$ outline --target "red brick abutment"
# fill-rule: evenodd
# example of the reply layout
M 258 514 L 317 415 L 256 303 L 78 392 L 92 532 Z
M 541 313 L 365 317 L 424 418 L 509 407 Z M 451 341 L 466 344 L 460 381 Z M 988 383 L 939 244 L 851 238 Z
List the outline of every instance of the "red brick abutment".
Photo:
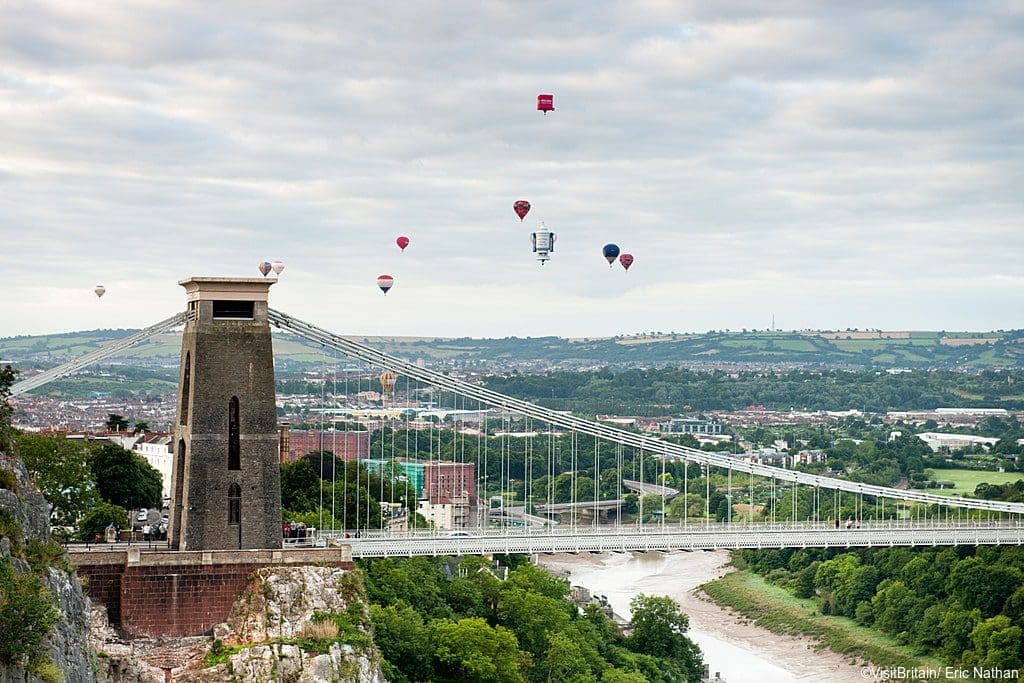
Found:
M 90 598 L 106 607 L 110 623 L 131 637 L 156 636 L 194 636 L 208 634 L 214 625 L 226 621 L 233 603 L 244 593 L 254 572 L 263 567 L 309 565 L 354 568 L 350 547 L 322 549 L 198 551 L 144 551 L 139 548 L 107 550 L 69 548 L 69 557 Z

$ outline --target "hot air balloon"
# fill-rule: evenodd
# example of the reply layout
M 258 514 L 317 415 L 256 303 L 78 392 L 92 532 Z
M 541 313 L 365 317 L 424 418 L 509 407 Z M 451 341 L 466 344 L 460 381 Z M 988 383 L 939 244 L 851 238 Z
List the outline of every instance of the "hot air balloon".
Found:
M 392 287 L 394 283 L 394 279 L 391 275 L 383 274 L 378 277 L 376 282 L 378 286 L 385 295 Z
M 403 252 L 408 245 L 409 245 L 410 241 L 408 237 L 403 235 L 398 237 L 396 240 L 397 245 Z
M 271 267 L 275 275 L 280 275 L 284 268 L 284 262 L 280 260 L 276 260 L 271 263 Z
M 271 272 L 272 268 L 272 263 L 264 261 L 259 264 L 258 269 L 261 274 L 265 277 Z
M 525 200 L 519 200 L 514 203 L 513 207 L 515 212 L 520 219 L 522 221 L 530 211 L 531 206 L 529 202 Z
M 384 394 L 385 393 L 391 393 L 394 388 L 397 378 L 396 373 L 386 370 L 380 374 L 379 380 Z
M 539 94 L 537 97 L 537 109 L 545 114 L 550 111 L 554 111 L 553 102 L 553 94 Z
M 603 246 L 603 254 L 609 264 L 609 268 L 620 254 L 620 248 L 616 244 L 610 243 Z
M 620 263 L 627 272 L 634 260 L 634 258 L 631 254 L 627 253 L 620 254 L 619 261 Z
M 533 251 L 542 265 L 550 258 L 550 254 L 554 249 L 554 245 L 556 238 L 556 234 L 548 230 L 542 221 L 540 228 L 535 232 L 531 234 L 531 240 Z
M 101 284 L 97 284 L 94 289 L 94 293 L 98 298 L 102 298 L 105 294 L 106 290 L 105 286 Z

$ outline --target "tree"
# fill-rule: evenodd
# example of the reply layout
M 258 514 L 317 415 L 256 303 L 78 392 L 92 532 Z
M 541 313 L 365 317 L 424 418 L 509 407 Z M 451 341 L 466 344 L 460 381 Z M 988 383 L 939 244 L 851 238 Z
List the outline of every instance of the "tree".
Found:
M 500 625 L 493 628 L 482 618 L 467 618 L 454 621 L 447 619 L 438 619 L 430 623 L 431 642 L 434 648 L 436 680 L 447 683 L 524 683 L 530 663 L 530 657 L 522 652 L 514 634 Z
M 973 630 L 970 637 L 975 649 L 964 654 L 963 665 L 976 669 L 989 670 L 1018 670 L 1023 663 L 1019 654 L 1022 638 L 1021 627 L 1012 625 L 1009 618 L 1003 614 L 981 621 Z
M 632 632 L 626 642 L 628 647 L 635 652 L 656 656 L 668 657 L 679 663 L 684 670 L 688 681 L 698 681 L 701 674 L 702 657 L 699 647 L 685 635 L 688 630 L 689 623 L 687 615 L 681 611 L 677 603 L 667 596 L 651 596 L 640 594 L 632 599 L 630 604 L 632 613 L 631 624 Z
M 1012 567 L 994 566 L 988 565 L 978 557 L 967 557 L 956 564 L 950 573 L 947 586 L 950 595 L 955 598 L 967 609 L 978 608 L 981 612 L 982 617 L 990 617 L 999 613 L 1008 599 L 1022 582 L 1021 571 Z
M 27 468 L 43 495 L 53 507 L 52 517 L 64 524 L 74 525 L 97 501 L 96 485 L 89 462 L 90 452 L 86 446 L 63 437 L 20 432 L 17 436 L 18 450 Z
M 110 413 L 104 424 L 108 431 L 120 432 L 122 430 L 127 430 L 130 422 L 124 417 L 118 414 Z
M 584 683 L 596 681 L 591 672 L 588 661 L 579 645 L 567 635 L 563 633 L 549 633 L 544 651 L 546 654 L 539 667 L 539 675 L 534 679 L 553 682 Z
M 161 502 L 162 480 L 160 473 L 156 470 L 142 457 L 115 444 L 107 444 L 94 450 L 90 464 L 100 496 L 106 501 L 127 509 L 138 507 L 158 507 Z
M 90 542 L 95 540 L 98 534 L 100 539 L 105 539 L 104 533 L 107 527 L 111 525 L 118 529 L 126 528 L 129 523 L 128 513 L 124 508 L 101 501 L 81 519 L 78 526 L 78 538 L 83 541 Z
M 572 604 L 565 600 L 552 598 L 535 592 L 513 587 L 502 591 L 498 609 L 498 621 L 514 633 L 523 649 L 538 658 L 545 654 L 549 634 L 568 628 Z
M 133 429 L 133 434 L 144 434 L 149 431 L 149 427 L 148 422 L 144 421 L 135 421 Z
M 370 616 L 374 631 L 374 640 L 383 657 L 396 671 L 386 671 L 387 679 L 396 683 L 403 681 L 430 681 L 433 675 L 432 659 L 433 652 L 430 640 L 430 631 L 418 613 L 400 599 L 396 604 L 384 607 L 374 604 L 370 606 Z
M 9 364 L 0 369 L 0 450 L 6 450 L 11 441 L 11 423 L 10 419 L 13 409 L 6 399 L 10 396 L 10 387 L 12 386 L 18 373 Z
M 31 670 L 33 665 L 45 660 L 47 650 L 44 641 L 50 631 L 62 619 L 56 603 L 39 576 L 33 573 L 21 573 L 16 570 L 10 557 L 1 557 L 0 562 L 0 666 L 16 665 L 25 666 Z
M 281 504 L 284 509 L 295 512 L 311 511 L 317 508 L 319 504 L 322 481 L 317 475 L 313 467 L 307 459 L 303 458 L 293 462 L 286 463 L 281 466 Z

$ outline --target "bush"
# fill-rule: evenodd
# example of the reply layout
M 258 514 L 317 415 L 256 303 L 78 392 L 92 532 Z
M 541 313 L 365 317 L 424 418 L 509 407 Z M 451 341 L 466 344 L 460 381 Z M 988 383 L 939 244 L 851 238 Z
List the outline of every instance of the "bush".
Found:
M 124 508 L 101 501 L 94 509 L 83 517 L 79 525 L 78 535 L 80 540 L 88 542 L 94 541 L 97 533 L 102 541 L 105 537 L 104 535 L 107 527 L 112 523 L 117 529 L 125 528 L 128 523 L 128 513 Z
M 61 617 L 53 599 L 39 577 L 33 574 L 22 574 L 15 572 L 10 558 L 0 559 L 0 665 L 22 665 L 26 662 L 45 662 L 43 641 L 55 624 L 59 622 Z
M 10 470 L 0 468 L 0 489 L 6 489 L 12 491 L 16 491 L 17 481 L 15 474 Z

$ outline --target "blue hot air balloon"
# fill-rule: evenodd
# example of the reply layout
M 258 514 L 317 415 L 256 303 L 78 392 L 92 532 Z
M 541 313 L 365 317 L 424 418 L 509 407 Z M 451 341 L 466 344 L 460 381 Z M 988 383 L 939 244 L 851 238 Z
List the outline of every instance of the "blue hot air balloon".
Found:
M 619 247 L 616 244 L 610 243 L 604 246 L 602 251 L 604 256 L 608 262 L 610 268 L 620 253 Z

